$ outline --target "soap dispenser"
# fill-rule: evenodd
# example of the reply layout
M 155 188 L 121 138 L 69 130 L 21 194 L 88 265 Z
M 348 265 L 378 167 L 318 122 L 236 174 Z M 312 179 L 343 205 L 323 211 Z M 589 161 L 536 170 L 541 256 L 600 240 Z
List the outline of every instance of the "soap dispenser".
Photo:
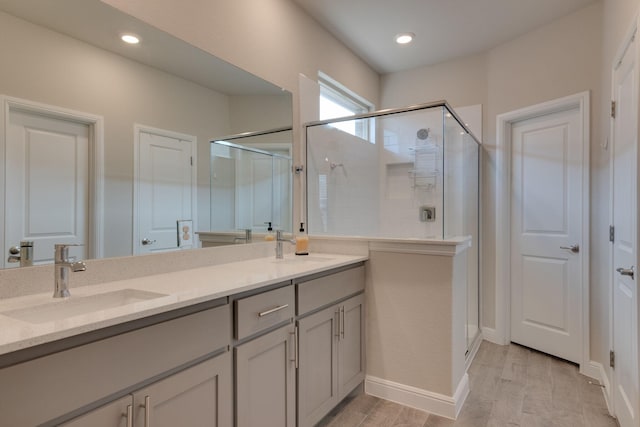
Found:
M 309 239 L 308 234 L 302 234 L 298 236 L 297 235 L 296 239 L 296 246 L 295 255 L 309 255 L 308 251 Z M 301 233 L 305 233 L 304 223 L 301 221 L 299 231 Z
M 272 222 L 266 222 L 267 226 L 268 224 L 267 231 L 268 235 L 265 235 L 264 240 L 267 241 L 273 241 L 275 240 L 275 236 L 273 233 Z

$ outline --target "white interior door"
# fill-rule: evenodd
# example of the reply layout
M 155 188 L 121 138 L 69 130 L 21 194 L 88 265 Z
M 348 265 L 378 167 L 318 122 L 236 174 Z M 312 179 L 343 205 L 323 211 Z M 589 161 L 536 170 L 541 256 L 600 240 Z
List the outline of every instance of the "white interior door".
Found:
M 34 241 L 34 264 L 53 262 L 54 244 L 61 243 L 84 245 L 72 248 L 72 255 L 85 259 L 89 246 L 88 238 L 89 184 L 89 126 L 70 120 L 51 117 L 32 112 L 10 109 L 6 142 L 5 235 L 3 259 L 6 268 L 20 265 L 15 263 L 7 263 L 8 251 L 11 246 L 18 246 L 21 239 Z
M 614 269 L 612 281 L 613 287 L 612 305 L 613 327 L 613 348 L 615 352 L 615 362 L 613 388 L 614 410 L 621 427 L 637 426 L 639 421 L 638 408 L 637 308 L 637 296 L 635 276 L 630 275 L 636 265 L 637 253 L 637 189 L 636 180 L 638 115 L 637 104 L 638 91 L 637 82 L 637 70 L 635 58 L 635 42 L 632 42 L 614 74 L 614 99 L 616 103 L 616 116 L 612 124 L 613 129 L 612 152 L 612 192 L 614 236 L 613 249 L 613 265 Z
M 134 253 L 139 254 L 177 250 L 188 246 L 179 247 L 178 240 L 177 221 L 192 220 L 192 226 L 196 227 L 194 215 L 195 211 L 195 161 L 193 157 L 195 150 L 195 138 L 160 130 L 138 129 L 137 193 L 135 206 L 137 229 L 134 233 Z M 193 229 L 189 235 L 193 238 Z
M 582 331 L 581 326 L 582 304 L 582 242 L 583 152 L 583 134 L 579 108 L 546 114 L 512 124 L 511 248 L 511 341 L 578 363 L 581 362 Z

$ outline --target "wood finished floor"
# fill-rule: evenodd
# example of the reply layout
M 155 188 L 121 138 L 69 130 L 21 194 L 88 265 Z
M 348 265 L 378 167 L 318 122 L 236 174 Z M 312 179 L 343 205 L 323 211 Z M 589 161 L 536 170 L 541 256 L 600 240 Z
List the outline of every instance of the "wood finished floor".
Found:
M 500 346 L 484 341 L 481 346 L 469 370 L 470 393 L 459 416 L 455 421 L 420 411 L 364 394 L 349 398 L 317 425 L 323 427 L 526 427 L 618 427 L 616 420 L 609 416 L 603 394 L 599 386 L 589 384 L 590 379 L 579 374 L 577 366 L 569 363 L 517 345 Z

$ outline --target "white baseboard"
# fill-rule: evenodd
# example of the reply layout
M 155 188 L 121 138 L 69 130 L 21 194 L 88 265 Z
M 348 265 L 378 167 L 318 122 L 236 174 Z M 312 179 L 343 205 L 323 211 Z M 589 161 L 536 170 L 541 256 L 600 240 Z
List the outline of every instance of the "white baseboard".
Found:
M 498 335 L 497 330 L 493 328 L 483 327 L 481 329 L 482 331 L 483 339 L 495 344 L 500 345 L 505 345 L 508 343 L 505 343 L 504 337 Z
M 597 362 L 591 361 L 589 363 L 581 364 L 580 367 L 580 372 L 581 374 L 600 381 L 602 376 L 603 368 L 602 364 Z
M 392 401 L 407 406 L 451 419 L 456 419 L 469 393 L 469 386 L 468 375 L 464 374 L 453 396 L 448 396 L 422 389 L 394 382 L 371 376 L 365 377 L 365 392 L 370 395 Z
M 612 405 L 611 392 L 612 394 L 611 384 L 607 372 L 603 364 L 597 362 L 591 361 L 590 364 L 593 368 L 598 370 L 600 374 L 596 377 L 603 386 L 602 390 L 605 400 L 609 414 L 613 415 L 614 413 Z
M 465 372 L 467 372 L 475 357 L 483 340 L 483 334 L 482 329 L 472 343 L 471 348 L 470 348 L 465 360 Z

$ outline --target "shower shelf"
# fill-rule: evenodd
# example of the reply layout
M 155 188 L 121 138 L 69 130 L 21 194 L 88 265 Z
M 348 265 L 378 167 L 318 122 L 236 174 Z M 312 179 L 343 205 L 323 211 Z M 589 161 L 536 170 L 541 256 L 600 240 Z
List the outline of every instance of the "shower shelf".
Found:
M 440 155 L 439 152 L 439 147 L 433 144 L 427 144 L 411 147 L 408 149 L 414 153 L 414 168 L 408 171 L 413 180 L 413 188 L 431 191 L 436 190 L 440 171 L 438 167 Z

